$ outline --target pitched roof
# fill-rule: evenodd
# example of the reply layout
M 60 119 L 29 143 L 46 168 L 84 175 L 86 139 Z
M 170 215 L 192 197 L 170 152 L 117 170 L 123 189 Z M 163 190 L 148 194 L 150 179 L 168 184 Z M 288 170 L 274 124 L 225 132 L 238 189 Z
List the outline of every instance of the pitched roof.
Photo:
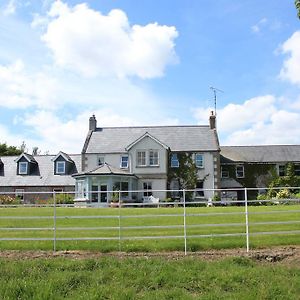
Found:
M 157 139 L 147 132 L 144 134 L 136 140 L 126 147 L 126 149 L 127 151 L 146 137 L 148 137 L 156 142 L 166 149 L 168 149 L 168 146 L 164 144 Z
M 69 162 L 73 162 L 73 161 L 69 155 L 61 151 L 51 160 L 54 161 L 60 156 L 62 156 L 65 160 Z
M 207 126 L 149 126 L 147 127 L 113 127 L 97 128 L 96 131 L 90 132 L 87 137 L 85 145 L 82 152 L 85 153 L 121 153 L 125 152 L 126 147 L 137 140 L 142 136 L 147 133 L 171 149 L 171 151 L 219 151 L 219 146 L 216 131 Z
M 221 163 L 229 163 L 239 162 L 258 163 L 291 162 L 300 162 L 300 145 L 262 145 L 258 146 L 221 146 Z
M 134 176 L 134 175 L 126 170 L 122 169 L 116 168 L 106 163 L 105 163 L 89 171 L 83 172 L 78 173 L 73 175 L 73 177 L 83 176 L 90 175 L 121 175 Z
M 29 162 L 32 163 L 37 163 L 37 162 L 33 156 L 34 155 L 31 155 L 27 153 L 24 152 L 14 160 L 17 162 L 23 157 Z
M 16 172 L 17 166 L 16 159 L 19 157 L 13 156 L 3 156 L 0 158 L 3 163 L 3 168 L 4 170 L 0 177 L 0 186 L 75 186 L 75 179 L 70 175 L 54 175 L 54 164 L 52 160 L 55 156 L 53 155 L 39 155 L 37 156 L 33 156 L 38 165 L 38 170 L 39 172 L 34 175 L 17 175 Z M 75 172 L 81 169 L 81 155 L 77 154 L 69 156 L 74 161 L 75 167 Z

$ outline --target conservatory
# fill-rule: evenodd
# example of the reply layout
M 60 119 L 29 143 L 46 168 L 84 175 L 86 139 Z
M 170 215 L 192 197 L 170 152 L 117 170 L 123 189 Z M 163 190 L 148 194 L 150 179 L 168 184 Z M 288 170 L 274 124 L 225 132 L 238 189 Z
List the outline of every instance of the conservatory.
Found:
M 75 186 L 75 202 L 82 202 L 98 204 L 105 206 L 111 202 L 116 202 L 120 201 L 125 202 L 135 202 L 137 198 L 133 191 L 137 189 L 137 177 L 134 175 L 124 170 L 113 167 L 106 162 L 95 169 L 85 172 L 78 173 L 73 175 L 76 181 Z

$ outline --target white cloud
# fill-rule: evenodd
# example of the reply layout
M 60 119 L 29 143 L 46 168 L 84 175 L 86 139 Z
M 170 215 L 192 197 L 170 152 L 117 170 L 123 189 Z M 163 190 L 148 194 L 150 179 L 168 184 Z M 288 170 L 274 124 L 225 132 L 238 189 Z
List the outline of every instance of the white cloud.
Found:
M 3 15 L 6 16 L 13 15 L 15 13 L 16 9 L 16 1 L 14 0 L 9 0 L 5 7 L 4 6 Z
M 134 126 L 151 124 L 151 122 L 144 122 L 142 118 L 133 118 L 120 115 L 108 109 L 101 109 L 103 110 L 89 111 L 87 110 L 77 115 L 65 120 L 57 114 L 53 112 L 42 110 L 36 111 L 33 113 L 28 113 L 23 117 L 15 118 L 15 122 L 30 129 L 37 137 L 34 145 L 39 146 L 43 151 L 48 150 L 52 153 L 56 153 L 61 150 L 70 153 L 80 153 L 84 144 L 85 138 L 88 131 L 88 125 L 89 117 L 93 114 L 95 114 L 98 122 L 98 127 L 119 126 Z M 177 124 L 179 121 L 169 119 L 154 123 L 156 124 Z
M 261 20 L 256 23 L 256 24 L 251 27 L 251 31 L 254 33 L 259 33 L 264 25 L 266 24 L 268 20 L 266 18 L 262 18 Z
M 290 56 L 284 61 L 283 66 L 281 70 L 280 75 L 281 78 L 289 81 L 294 84 L 300 85 L 300 31 L 296 31 L 286 42 L 285 41 L 281 48 L 282 49 L 282 53 L 287 54 Z
M 217 119 L 217 127 L 220 139 L 222 145 L 244 145 L 267 144 L 292 144 L 299 143 L 300 129 L 299 125 L 300 121 L 300 115 L 296 110 L 291 111 L 281 108 L 281 99 L 276 99 L 274 96 L 268 95 L 250 99 L 241 104 L 228 104 L 223 108 L 218 110 Z M 209 113 L 209 109 L 196 109 L 194 113 L 199 122 L 203 124 L 204 120 L 207 120 Z
M 21 60 L 16 60 L 13 64 L 6 66 L 0 65 L 0 106 L 11 108 L 16 108 L 23 109 L 32 106 L 52 108 L 59 103 L 59 101 L 56 96 L 58 89 L 58 84 L 55 79 L 49 77 L 42 72 L 34 74 L 31 74 L 25 70 L 25 66 Z
M 127 16 L 122 10 L 117 9 L 110 11 L 109 15 L 104 15 L 99 12 L 89 8 L 86 4 L 80 4 L 70 7 L 64 2 L 58 0 L 53 3 L 48 14 L 50 18 L 46 32 L 41 38 L 51 50 L 57 65 L 79 72 L 87 76 L 115 76 L 119 77 L 132 76 L 137 76 L 143 78 L 150 78 L 163 76 L 166 65 L 175 63 L 177 59 L 174 48 L 175 46 L 174 41 L 178 34 L 175 27 L 171 26 L 162 26 L 154 23 L 143 26 L 137 25 L 130 25 Z

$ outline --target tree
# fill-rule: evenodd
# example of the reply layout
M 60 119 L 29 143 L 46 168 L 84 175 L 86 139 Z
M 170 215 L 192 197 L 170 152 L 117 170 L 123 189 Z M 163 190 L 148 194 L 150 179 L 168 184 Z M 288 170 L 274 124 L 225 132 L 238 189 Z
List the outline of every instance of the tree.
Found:
M 300 20 L 300 0 L 295 0 L 295 5 L 298 12 L 298 17 Z
M 169 185 L 172 180 L 176 180 L 178 182 L 179 190 L 185 189 L 187 190 L 191 189 L 195 189 L 197 182 L 197 168 L 192 157 L 192 154 L 188 153 L 178 153 L 177 155 L 179 162 L 179 168 L 170 168 L 169 167 L 168 178 Z M 191 198 L 192 194 L 191 192 L 186 193 L 186 194 L 188 198 Z
M 23 151 L 14 146 L 7 146 L 7 144 L 5 143 L 0 143 L 0 154 L 1 156 L 5 156 L 20 155 L 22 152 Z

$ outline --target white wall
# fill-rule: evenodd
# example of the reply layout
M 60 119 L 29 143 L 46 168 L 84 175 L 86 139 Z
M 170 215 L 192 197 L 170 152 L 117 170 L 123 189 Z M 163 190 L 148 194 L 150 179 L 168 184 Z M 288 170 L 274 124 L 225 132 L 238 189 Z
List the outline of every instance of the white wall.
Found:
M 139 174 L 166 174 L 167 172 L 167 166 L 168 154 L 166 149 L 161 145 L 154 140 L 149 137 L 146 137 L 132 147 L 129 151 L 129 158 L 132 163 L 131 165 L 133 173 L 138 175 Z M 146 151 L 146 161 L 148 165 L 149 157 L 149 150 L 158 150 L 159 152 L 159 166 L 155 166 L 139 167 L 137 165 L 137 152 L 140 151 Z

